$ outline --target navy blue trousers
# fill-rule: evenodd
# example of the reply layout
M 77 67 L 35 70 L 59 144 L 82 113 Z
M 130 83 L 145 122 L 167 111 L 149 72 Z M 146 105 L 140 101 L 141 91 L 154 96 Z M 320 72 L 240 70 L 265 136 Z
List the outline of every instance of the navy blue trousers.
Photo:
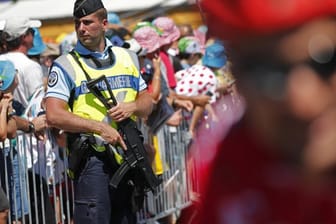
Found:
M 74 222 L 80 224 L 127 224 L 125 223 L 131 224 L 136 223 L 136 216 L 132 211 L 131 198 L 133 187 L 128 184 L 124 181 L 120 183 L 117 189 L 115 189 L 109 186 L 109 181 L 114 171 L 108 166 L 108 161 L 106 161 L 104 156 L 90 156 L 87 161 L 80 174 L 78 179 L 74 183 L 75 204 L 74 215 Z

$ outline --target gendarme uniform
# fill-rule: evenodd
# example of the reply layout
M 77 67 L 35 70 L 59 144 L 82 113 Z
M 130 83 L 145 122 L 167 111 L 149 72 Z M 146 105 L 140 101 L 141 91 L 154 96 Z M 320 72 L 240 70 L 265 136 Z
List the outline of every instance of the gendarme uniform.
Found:
M 54 97 L 68 102 L 70 108 L 73 113 L 81 117 L 110 123 L 114 128 L 114 124 L 107 117 L 107 111 L 103 104 L 89 91 L 86 85 L 87 79 L 83 71 L 83 69 L 87 72 L 92 79 L 105 75 L 114 95 L 118 102 L 131 102 L 135 100 L 138 93 L 147 87 L 139 72 L 137 56 L 132 52 L 120 47 L 113 46 L 107 38 L 104 52 L 91 52 L 78 42 L 74 49 L 75 54 L 83 68 L 80 67 L 73 55 L 69 54 L 63 55 L 56 59 L 49 74 L 46 97 Z M 130 205 L 132 189 L 126 184 L 121 182 L 117 190 L 109 188 L 109 181 L 112 174 L 113 176 L 113 170 L 109 169 L 103 153 L 98 152 L 88 158 L 86 163 L 75 182 L 75 205 L 74 220 L 78 223 L 119 223 L 117 220 L 128 215 L 131 207 Z M 104 83 L 99 83 L 99 90 L 106 90 Z
M 111 42 L 106 39 L 107 45 L 103 53 L 91 52 L 87 50 L 78 42 L 74 50 L 84 68 L 93 80 L 105 74 L 113 93 L 119 102 L 131 102 L 135 100 L 137 93 L 147 88 L 146 84 L 139 73 L 137 57 L 134 53 L 123 48 L 112 46 Z M 105 120 L 107 111 L 103 104 L 90 93 L 86 86 L 87 80 L 82 69 L 70 53 L 60 57 L 55 61 L 53 66 L 49 75 L 47 97 L 55 97 L 67 101 L 73 113 L 84 118 L 88 118 L 100 121 Z M 106 86 L 102 84 L 99 88 L 106 90 Z

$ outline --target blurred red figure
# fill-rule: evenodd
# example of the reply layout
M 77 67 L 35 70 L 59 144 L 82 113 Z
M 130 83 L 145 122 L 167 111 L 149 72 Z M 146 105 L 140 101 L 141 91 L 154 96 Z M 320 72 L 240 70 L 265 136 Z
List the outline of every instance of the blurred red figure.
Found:
M 200 200 L 192 214 L 186 213 L 182 215 L 180 223 L 201 223 L 222 224 L 251 223 L 259 224 L 280 223 L 336 223 L 336 197 L 334 172 L 336 163 L 336 111 L 335 107 L 336 75 L 336 0 L 285 0 L 281 1 L 263 0 L 202 0 L 202 9 L 205 13 L 209 29 L 209 33 L 226 41 L 238 87 L 246 102 L 246 111 L 241 121 L 234 125 L 226 136 L 220 136 L 215 146 L 196 152 L 202 155 L 213 154 L 200 175 L 201 185 Z

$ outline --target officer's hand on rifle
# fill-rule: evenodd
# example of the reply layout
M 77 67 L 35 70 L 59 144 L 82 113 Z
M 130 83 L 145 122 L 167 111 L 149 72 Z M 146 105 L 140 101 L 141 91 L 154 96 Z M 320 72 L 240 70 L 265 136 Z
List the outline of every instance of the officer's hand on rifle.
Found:
M 134 112 L 136 108 L 136 103 L 134 102 L 124 103 L 126 102 L 119 102 L 117 105 L 108 110 L 108 114 L 114 121 L 119 122 L 125 119 L 130 117 Z
M 118 131 L 109 125 L 105 123 L 103 123 L 103 128 L 100 134 L 100 135 L 104 140 L 112 145 L 117 146 L 115 145 L 119 145 L 125 150 L 127 150 L 127 147 L 123 139 Z

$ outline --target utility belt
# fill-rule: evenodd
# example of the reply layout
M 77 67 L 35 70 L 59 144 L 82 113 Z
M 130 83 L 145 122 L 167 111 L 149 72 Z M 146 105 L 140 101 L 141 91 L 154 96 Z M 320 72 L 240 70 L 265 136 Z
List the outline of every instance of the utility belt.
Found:
M 107 163 L 114 169 L 118 168 L 123 161 L 122 157 L 117 149 L 111 145 L 107 143 L 99 136 L 91 134 L 83 134 L 85 133 L 78 134 L 68 133 L 67 138 L 67 143 L 68 167 L 67 172 L 68 176 L 72 179 L 77 179 L 88 158 L 92 156 L 95 156 L 99 158 L 108 159 Z
M 100 158 L 104 161 L 110 166 L 112 170 L 118 170 L 123 162 L 123 157 L 119 153 L 117 149 L 110 144 L 106 143 L 100 136 L 96 136 L 91 134 L 73 134 L 71 133 L 67 135 L 67 142 L 68 166 L 67 173 L 70 178 L 74 180 L 78 178 L 87 161 L 89 157 L 94 156 Z M 144 187 L 144 178 L 137 173 L 133 169 L 130 173 L 129 171 L 123 180 L 124 181 L 133 188 L 132 192 L 131 199 L 132 210 L 135 212 L 140 210 L 143 206 L 145 194 Z

